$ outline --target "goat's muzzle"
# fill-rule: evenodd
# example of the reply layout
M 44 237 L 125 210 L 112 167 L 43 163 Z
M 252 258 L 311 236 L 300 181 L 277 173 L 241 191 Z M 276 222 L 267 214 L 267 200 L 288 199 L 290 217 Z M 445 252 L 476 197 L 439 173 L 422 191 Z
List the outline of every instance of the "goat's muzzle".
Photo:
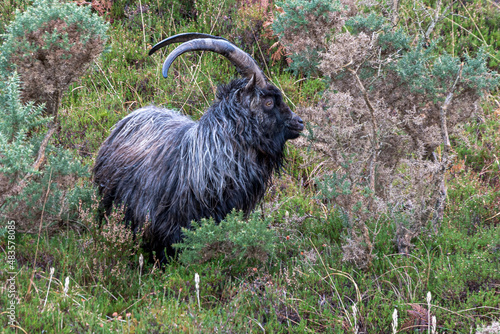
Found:
M 287 130 L 286 139 L 293 139 L 297 138 L 304 129 L 304 123 L 302 119 L 297 115 L 293 112 L 291 112 L 291 118 L 287 123 Z

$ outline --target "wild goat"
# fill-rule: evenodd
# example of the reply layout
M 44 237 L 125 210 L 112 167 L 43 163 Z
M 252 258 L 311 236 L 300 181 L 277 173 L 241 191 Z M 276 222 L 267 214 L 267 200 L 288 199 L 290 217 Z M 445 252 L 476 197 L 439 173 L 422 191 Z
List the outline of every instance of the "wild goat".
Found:
M 150 54 L 171 43 L 184 42 L 168 55 L 163 67 L 163 77 L 167 77 L 169 67 L 178 56 L 186 52 L 204 50 L 219 53 L 232 62 L 243 77 L 218 88 L 216 99 L 197 122 L 175 111 L 154 106 L 149 106 L 136 110 L 117 123 L 99 150 L 93 172 L 94 180 L 102 197 L 102 207 L 109 213 L 113 204 L 125 207 L 125 219 L 135 231 L 149 221 L 149 225 L 145 232 L 146 246 L 163 261 L 174 252 L 170 245 L 181 240 L 181 227 L 189 228 L 191 221 L 211 217 L 218 223 L 234 208 L 249 214 L 264 195 L 274 172 L 282 167 L 284 145 L 287 140 L 297 138 L 304 127 L 302 119 L 290 110 L 284 101 L 281 92 L 274 86 L 268 83 L 263 73 L 252 57 L 225 39 L 205 34 L 189 33 L 173 36 L 162 41 L 151 49 Z

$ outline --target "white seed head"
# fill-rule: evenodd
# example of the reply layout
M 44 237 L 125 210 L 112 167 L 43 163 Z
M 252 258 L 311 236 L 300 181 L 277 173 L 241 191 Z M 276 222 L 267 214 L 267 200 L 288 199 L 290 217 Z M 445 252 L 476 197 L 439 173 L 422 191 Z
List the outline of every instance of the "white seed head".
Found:
M 394 309 L 394 311 L 392 317 L 392 325 L 393 333 L 395 333 L 397 332 L 398 322 L 398 314 L 397 309 Z
M 195 286 L 198 291 L 199 287 L 200 278 L 198 273 L 195 273 Z
M 66 295 L 68 293 L 69 289 L 69 277 L 70 276 L 66 277 L 65 281 L 64 290 L 64 294 Z

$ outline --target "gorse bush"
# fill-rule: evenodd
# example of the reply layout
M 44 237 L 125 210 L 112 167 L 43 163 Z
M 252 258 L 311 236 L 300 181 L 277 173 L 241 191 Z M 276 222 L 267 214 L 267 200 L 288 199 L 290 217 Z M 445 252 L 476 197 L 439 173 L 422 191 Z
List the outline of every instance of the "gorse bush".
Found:
M 256 214 L 252 214 L 248 219 L 245 219 L 242 212 L 233 211 L 222 221 L 216 225 L 213 219 L 203 219 L 199 222 L 193 221 L 191 225 L 192 229 L 183 229 L 184 241 L 173 246 L 183 252 L 180 255 L 180 260 L 185 264 L 201 262 L 202 263 L 222 256 L 223 260 L 229 263 L 244 261 L 243 265 L 250 265 L 256 262 L 265 262 L 269 256 L 274 254 L 276 239 L 274 232 L 268 228 L 268 223 L 264 220 L 260 219 Z
M 498 71 L 500 62 L 500 14 L 497 4 L 486 0 L 460 1 L 444 1 L 440 2 L 441 8 L 437 7 L 435 2 L 424 0 L 418 0 L 417 5 L 412 7 L 411 14 L 413 17 L 413 21 L 422 21 L 428 24 L 433 21 L 428 14 L 429 9 L 433 11 L 439 11 L 441 14 L 432 33 L 440 38 L 435 38 L 439 48 L 455 56 L 460 56 L 464 54 L 470 54 L 475 56 L 478 49 L 484 49 L 490 56 L 487 62 L 488 66 L 493 69 Z M 408 22 L 409 18 L 405 16 L 406 24 L 415 28 L 415 23 Z M 406 7 L 407 3 L 401 6 Z M 446 39 L 441 37 L 446 35 Z
M 0 119 L 0 130 L 1 150 L 2 154 L 1 159 L 2 165 L 0 166 L 2 173 L 8 173 L 15 177 L 28 173 L 33 171 L 27 157 L 31 156 L 35 150 L 35 145 L 27 140 L 31 132 L 40 126 L 47 123 L 49 119 L 42 117 L 42 106 L 35 106 L 31 103 L 24 105 L 20 100 L 20 84 L 17 72 L 9 76 L 1 76 L 0 85 L 0 103 L 2 107 L 2 116 Z
M 97 16 L 90 13 L 90 9 L 71 3 L 62 3 L 52 0 L 39 0 L 22 13 L 17 13 L 14 21 L 7 27 L 4 42 L 0 47 L 0 99 L 2 116 L 0 123 L 0 213 L 6 218 L 16 220 L 20 229 L 32 231 L 42 217 L 46 225 L 76 218 L 76 211 L 80 200 L 89 201 L 92 190 L 87 180 L 90 175 L 88 167 L 84 165 L 71 153 L 51 144 L 50 140 L 57 127 L 56 120 L 61 96 L 65 89 L 83 73 L 103 50 L 107 25 Z
M 104 43 L 107 39 L 106 32 L 108 27 L 100 17 L 90 12 L 90 8 L 72 3 L 62 3 L 57 0 L 38 0 L 24 12 L 17 14 L 15 19 L 7 28 L 6 40 L 0 48 L 0 71 L 18 71 L 22 84 L 22 98 L 24 102 L 33 101 L 38 104 L 45 103 L 44 114 L 56 116 L 62 94 L 72 82 L 82 75 L 96 57 L 100 55 L 104 48 Z
M 20 84 L 18 74 L 14 73 L 0 81 L 0 100 L 2 116 L 0 120 L 0 215 L 16 221 L 20 230 L 34 231 L 43 212 L 45 225 L 49 225 L 55 222 L 75 218 L 79 200 L 88 201 L 92 192 L 90 185 L 78 180 L 89 176 L 88 167 L 83 165 L 69 152 L 60 149 L 48 144 L 48 138 L 44 126 L 50 122 L 50 118 L 42 116 L 42 106 L 36 106 L 32 103 L 22 104 L 20 97 Z
M 15 72 L 10 76 L 0 76 L 0 103 L 2 106 L 2 116 L 0 120 L 0 171 L 1 183 L 2 205 L 5 201 L 5 197 L 13 188 L 18 186 L 17 183 L 12 181 L 34 171 L 30 162 L 35 151 L 35 142 L 32 140 L 27 140 L 31 132 L 38 127 L 48 122 L 48 119 L 42 117 L 42 107 L 37 107 L 32 104 L 24 105 L 20 100 L 19 78 Z
M 292 55 L 293 62 L 303 59 L 327 79 L 329 84 L 319 105 L 302 109 L 299 113 L 308 123 L 310 143 L 304 143 L 303 147 L 313 147 L 330 171 L 318 179 L 323 196 L 333 202 L 345 215 L 349 227 L 344 248 L 344 260 L 352 260 L 360 267 L 369 267 L 372 250 L 370 240 L 376 236 L 376 230 L 369 231 L 366 226 L 391 216 L 396 223 L 396 244 L 399 252 L 407 253 L 411 248 L 411 241 L 432 220 L 435 231 L 443 217 L 444 202 L 446 197 L 445 174 L 452 160 L 449 136 L 455 133 L 457 126 L 481 114 L 480 98 L 499 85 L 499 76 L 487 68 L 487 56 L 480 50 L 476 57 L 464 56 L 463 60 L 441 52 L 434 42 L 426 43 L 423 36 L 411 36 L 391 24 L 390 19 L 376 14 L 362 15 L 350 2 L 337 2 L 335 6 L 324 4 L 322 11 L 317 12 L 310 6 L 314 1 L 295 1 L 282 4 L 284 12 L 275 18 L 273 26 L 282 43 Z M 299 62 L 304 73 L 311 73 Z M 361 254 L 366 254 L 366 260 L 360 261 Z
M 345 19 L 343 16 L 343 11 L 346 7 L 339 1 L 317 0 L 306 1 L 300 0 L 294 0 L 285 2 L 277 2 L 277 6 L 280 6 L 282 13 L 273 20 L 272 28 L 274 32 L 279 38 L 280 42 L 290 51 L 292 51 L 290 56 L 291 60 L 290 68 L 296 72 L 310 76 L 319 74 L 318 67 L 321 53 L 325 51 L 325 45 L 317 42 L 323 38 L 326 32 L 336 32 L 342 25 Z

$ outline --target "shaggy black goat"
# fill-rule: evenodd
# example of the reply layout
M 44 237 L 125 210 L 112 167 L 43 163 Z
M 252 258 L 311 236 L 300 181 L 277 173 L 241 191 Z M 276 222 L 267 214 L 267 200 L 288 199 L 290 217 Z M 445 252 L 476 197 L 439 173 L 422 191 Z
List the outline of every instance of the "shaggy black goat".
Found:
M 167 77 L 169 67 L 175 58 L 188 51 L 206 50 L 221 54 L 232 62 L 244 78 L 234 80 L 227 85 L 218 87 L 217 99 L 197 122 L 172 110 L 151 106 L 145 107 L 135 111 L 117 123 L 99 151 L 94 169 L 94 180 L 102 197 L 102 206 L 109 213 L 113 204 L 125 206 L 125 220 L 131 223 L 132 229 L 137 230 L 149 219 L 151 223 L 146 232 L 147 247 L 155 251 L 161 260 L 165 262 L 165 248 L 172 255 L 171 245 L 181 239 L 181 227 L 190 227 L 190 221 L 212 216 L 219 223 L 233 208 L 249 213 L 263 196 L 272 176 L 282 166 L 284 145 L 287 140 L 297 138 L 304 127 L 301 119 L 284 102 L 280 91 L 269 83 L 252 57 L 231 43 L 219 37 L 203 34 L 189 33 L 170 37 L 154 46 L 150 54 L 167 44 L 184 41 L 166 58 L 162 74 Z

